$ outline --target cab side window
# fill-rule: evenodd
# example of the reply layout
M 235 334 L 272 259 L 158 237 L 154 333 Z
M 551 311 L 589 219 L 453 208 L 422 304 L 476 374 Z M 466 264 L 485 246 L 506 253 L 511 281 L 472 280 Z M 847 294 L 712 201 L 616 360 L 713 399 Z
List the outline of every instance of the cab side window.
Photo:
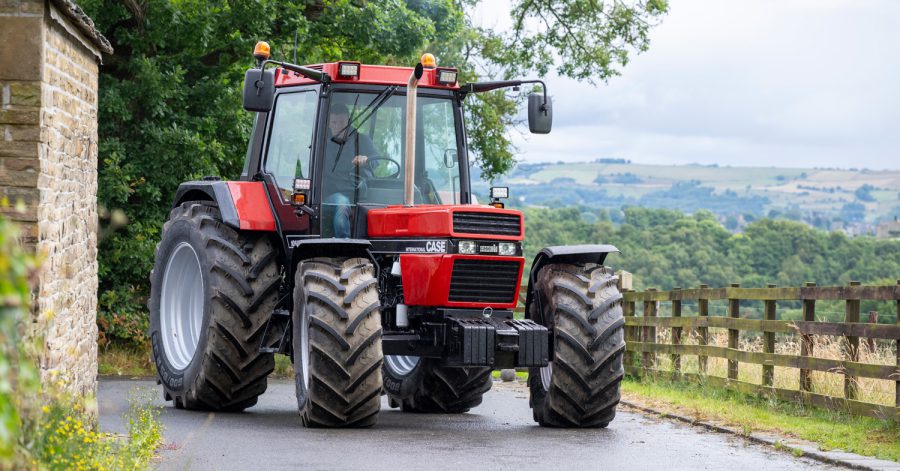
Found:
M 312 139 L 317 108 L 317 94 L 311 90 L 297 93 L 283 94 L 279 95 L 276 102 L 265 162 L 265 171 L 273 176 L 284 200 L 289 199 L 293 190 L 293 182 L 295 178 L 310 178 L 310 160 Z

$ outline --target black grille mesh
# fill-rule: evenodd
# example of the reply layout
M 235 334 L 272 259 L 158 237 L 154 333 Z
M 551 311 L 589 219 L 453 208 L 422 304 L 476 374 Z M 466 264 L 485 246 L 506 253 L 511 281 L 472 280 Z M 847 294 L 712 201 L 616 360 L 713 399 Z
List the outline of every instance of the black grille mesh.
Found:
M 499 303 L 509 303 L 514 301 L 517 286 L 519 282 L 519 276 L 520 261 L 507 261 L 472 259 L 456 259 L 454 263 L 449 292 L 449 301 L 456 302 Z
M 521 219 L 519 215 L 513 214 L 501 214 L 489 212 L 484 213 L 472 212 L 453 212 L 453 221 L 454 231 L 458 233 L 477 234 L 518 236 L 521 232 Z

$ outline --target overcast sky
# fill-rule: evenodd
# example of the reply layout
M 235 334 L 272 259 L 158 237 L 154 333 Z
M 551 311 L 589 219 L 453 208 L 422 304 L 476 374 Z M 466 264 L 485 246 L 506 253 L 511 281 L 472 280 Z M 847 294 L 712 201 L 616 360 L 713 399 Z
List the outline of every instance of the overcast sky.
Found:
M 513 134 L 522 161 L 586 161 L 601 157 L 626 158 L 638 163 L 673 164 L 698 163 L 743 166 L 900 168 L 900 1 L 888 0 L 723 1 L 670 0 L 670 12 L 651 33 L 650 50 L 635 57 L 620 75 L 597 87 L 553 76 L 546 81 L 554 101 L 554 130 L 549 136 Z M 508 0 L 486 0 L 472 15 L 481 26 L 508 29 Z

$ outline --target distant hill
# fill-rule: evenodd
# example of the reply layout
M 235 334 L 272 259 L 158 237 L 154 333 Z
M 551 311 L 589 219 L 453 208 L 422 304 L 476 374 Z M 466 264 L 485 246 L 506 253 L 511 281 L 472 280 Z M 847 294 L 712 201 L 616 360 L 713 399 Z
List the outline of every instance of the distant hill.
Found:
M 599 159 L 593 162 L 577 163 L 521 163 L 506 177 L 494 184 L 511 186 L 511 205 L 552 207 L 578 205 L 593 208 L 604 208 L 615 211 L 624 206 L 641 206 L 651 208 L 679 209 L 689 213 L 704 209 L 714 212 L 729 229 L 736 230 L 754 219 L 769 217 L 797 220 L 822 229 L 842 229 L 851 234 L 874 232 L 878 222 L 891 220 L 900 215 L 900 171 L 876 171 L 865 169 L 742 167 L 695 165 L 650 165 L 630 163 L 621 159 Z M 478 184 L 475 189 L 480 194 L 486 190 L 486 184 Z

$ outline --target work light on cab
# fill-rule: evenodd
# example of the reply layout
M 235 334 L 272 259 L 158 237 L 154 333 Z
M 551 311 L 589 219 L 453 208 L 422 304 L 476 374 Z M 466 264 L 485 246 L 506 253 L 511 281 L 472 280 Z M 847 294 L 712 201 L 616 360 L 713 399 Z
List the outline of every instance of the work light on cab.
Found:
M 491 201 L 490 205 L 500 209 L 504 208 L 504 203 L 499 200 L 508 198 L 509 194 L 509 187 L 490 187 L 490 193 Z
M 338 76 L 343 79 L 358 79 L 360 74 L 360 62 L 338 62 Z
M 443 85 L 449 85 L 451 86 L 457 83 L 458 70 L 451 68 L 437 68 L 435 72 L 436 76 L 436 80 L 438 84 Z

